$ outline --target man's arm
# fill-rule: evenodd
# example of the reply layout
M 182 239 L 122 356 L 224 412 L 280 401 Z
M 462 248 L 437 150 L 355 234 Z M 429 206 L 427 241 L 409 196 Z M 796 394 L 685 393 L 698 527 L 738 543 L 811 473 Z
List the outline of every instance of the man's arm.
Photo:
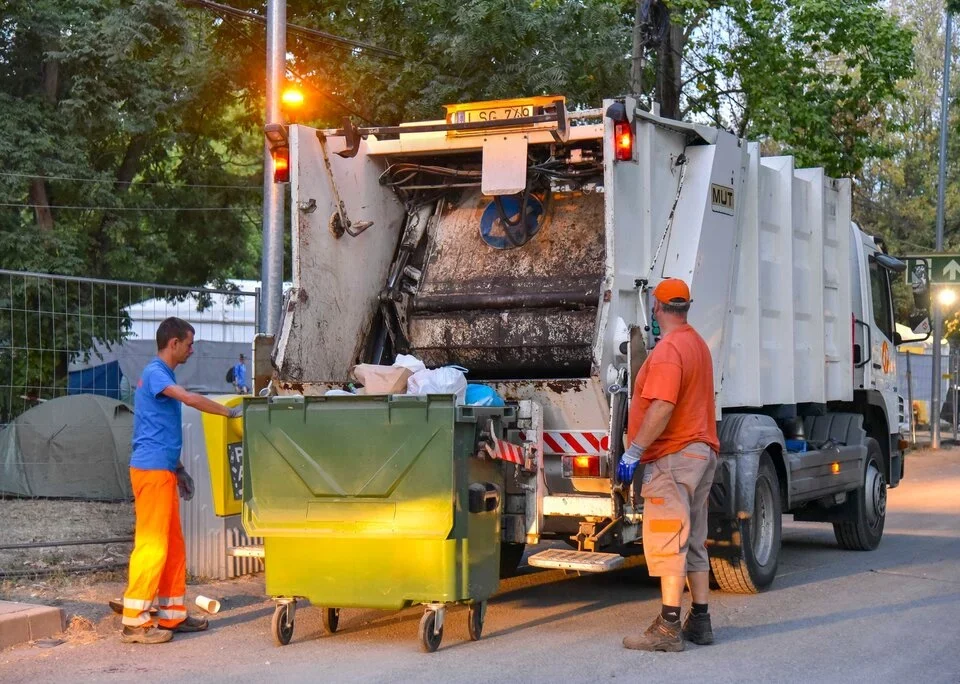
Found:
M 162 394 L 168 397 L 179 401 L 188 406 L 204 412 L 222 416 L 229 417 L 231 413 L 231 409 L 224 405 L 209 399 L 202 395 L 188 391 L 178 385 L 170 385 L 163 390 Z
M 650 403 L 640 427 L 632 443 L 643 449 L 647 448 L 660 436 L 667 426 L 675 408 L 674 404 L 664 400 L 656 399 Z
M 673 403 L 660 399 L 654 399 L 647 409 L 640 427 L 631 445 L 624 451 L 618 464 L 616 479 L 621 483 L 629 484 L 633 481 L 636 470 L 645 450 L 660 436 L 668 424 L 675 407 Z

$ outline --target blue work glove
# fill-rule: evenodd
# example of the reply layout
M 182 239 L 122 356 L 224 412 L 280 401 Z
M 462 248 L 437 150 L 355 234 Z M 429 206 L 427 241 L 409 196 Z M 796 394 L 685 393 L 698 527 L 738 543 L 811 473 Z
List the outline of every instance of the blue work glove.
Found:
M 229 409 L 228 417 L 232 419 L 238 418 L 242 417 L 243 413 L 243 409 L 242 405 L 240 405 Z
M 620 459 L 617 470 L 617 480 L 622 483 L 627 484 L 631 483 L 632 481 L 645 449 L 633 443 L 623 454 Z

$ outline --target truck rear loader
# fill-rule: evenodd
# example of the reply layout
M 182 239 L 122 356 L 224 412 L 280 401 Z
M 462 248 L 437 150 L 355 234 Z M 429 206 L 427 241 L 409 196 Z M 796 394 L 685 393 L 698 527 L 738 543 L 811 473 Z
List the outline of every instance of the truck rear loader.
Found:
M 589 572 L 612 571 L 640 552 L 643 504 L 638 485 L 622 488 L 613 477 L 622 450 L 633 379 L 661 334 L 651 306 L 652 289 L 664 278 L 682 278 L 692 290 L 690 321 L 712 350 L 721 453 L 710 498 L 710 556 L 715 581 L 725 591 L 757 592 L 774 581 L 780 548 L 782 515 L 831 524 L 840 547 L 871 551 L 882 541 L 888 490 L 903 478 L 905 407 L 897 385 L 892 278 L 905 267 L 851 220 L 851 181 L 827 177 L 821 168 L 797 168 L 792 156 L 762 156 L 760 146 L 714 128 L 662 118 L 628 98 L 607 100 L 602 109 L 570 111 L 558 96 L 448 106 L 445 119 L 384 127 L 323 130 L 292 124 L 271 137 L 290 161 L 293 279 L 271 355 L 270 394 L 317 397 L 347 384 L 356 363 L 391 364 L 398 353 L 417 355 L 428 367 L 456 365 L 469 369 L 469 381 L 491 385 L 516 410 L 516 423 L 497 428 L 498 436 L 528 450 L 529 468 L 505 463 L 500 506 L 500 563 L 505 572 L 520 561 L 525 548 L 551 539 L 567 542 L 529 555 L 529 565 Z M 300 431 L 298 447 L 317 462 L 351 458 L 348 445 Z M 364 496 L 302 490 L 303 506 L 358 505 Z M 245 459 L 257 460 L 257 441 L 245 441 Z M 382 398 L 371 397 L 371 410 L 383 411 Z M 371 437 L 357 430 L 354 445 Z

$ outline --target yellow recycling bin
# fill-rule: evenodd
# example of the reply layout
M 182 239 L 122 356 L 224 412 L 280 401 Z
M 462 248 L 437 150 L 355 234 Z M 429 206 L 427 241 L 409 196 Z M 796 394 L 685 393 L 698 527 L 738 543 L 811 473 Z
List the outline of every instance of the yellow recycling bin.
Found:
M 242 471 L 243 447 L 242 418 L 231 419 L 206 413 L 202 413 L 204 439 L 208 461 L 215 515 L 222 517 L 240 514 L 242 509 Z M 210 398 L 231 408 L 242 403 L 243 397 L 239 395 L 224 395 Z

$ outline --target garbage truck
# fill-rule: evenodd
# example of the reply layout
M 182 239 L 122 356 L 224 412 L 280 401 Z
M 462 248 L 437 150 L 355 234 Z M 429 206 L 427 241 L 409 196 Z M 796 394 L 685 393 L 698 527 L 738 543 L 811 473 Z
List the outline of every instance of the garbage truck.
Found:
M 429 367 L 462 366 L 470 382 L 489 385 L 515 410 L 513 422 L 499 421 L 497 437 L 524 450 L 527 468 L 504 461 L 498 506 L 501 569 L 515 567 L 526 551 L 528 565 L 584 572 L 614 571 L 642 552 L 640 485 L 624 487 L 613 477 L 624 446 L 627 410 L 638 370 L 661 334 L 651 306 L 652 290 L 664 278 L 682 278 L 692 290 L 690 322 L 708 343 L 713 359 L 720 452 L 710 498 L 709 548 L 713 578 L 723 591 L 755 593 L 774 581 L 780 548 L 782 515 L 831 525 L 840 548 L 875 550 L 883 534 L 888 492 L 904 478 L 906 409 L 897 382 L 892 281 L 906 266 L 852 221 L 851 180 L 828 177 L 822 168 L 799 168 L 792 156 L 763 156 L 760 145 L 712 127 L 663 118 L 628 97 L 609 99 L 599 109 L 568 109 L 564 97 L 539 97 L 448 105 L 444 118 L 385 127 L 318 129 L 303 125 L 278 126 L 268 133 L 274 155 L 286 158 L 291 205 L 293 287 L 285 297 L 280 328 L 256 374 L 269 378 L 268 401 L 315 397 L 350 387 L 352 367 L 360 363 L 391 365 L 398 354 L 413 355 Z M 297 447 L 316 461 L 351 458 L 350 450 L 383 436 L 358 426 L 352 434 L 299 430 Z M 344 503 L 337 519 L 352 514 L 344 494 L 304 490 L 304 511 Z M 366 405 L 383 416 L 383 397 L 359 397 L 352 408 L 354 425 Z M 245 506 L 257 497 L 257 481 L 245 484 Z M 256 461 L 258 442 L 244 442 L 245 459 Z

